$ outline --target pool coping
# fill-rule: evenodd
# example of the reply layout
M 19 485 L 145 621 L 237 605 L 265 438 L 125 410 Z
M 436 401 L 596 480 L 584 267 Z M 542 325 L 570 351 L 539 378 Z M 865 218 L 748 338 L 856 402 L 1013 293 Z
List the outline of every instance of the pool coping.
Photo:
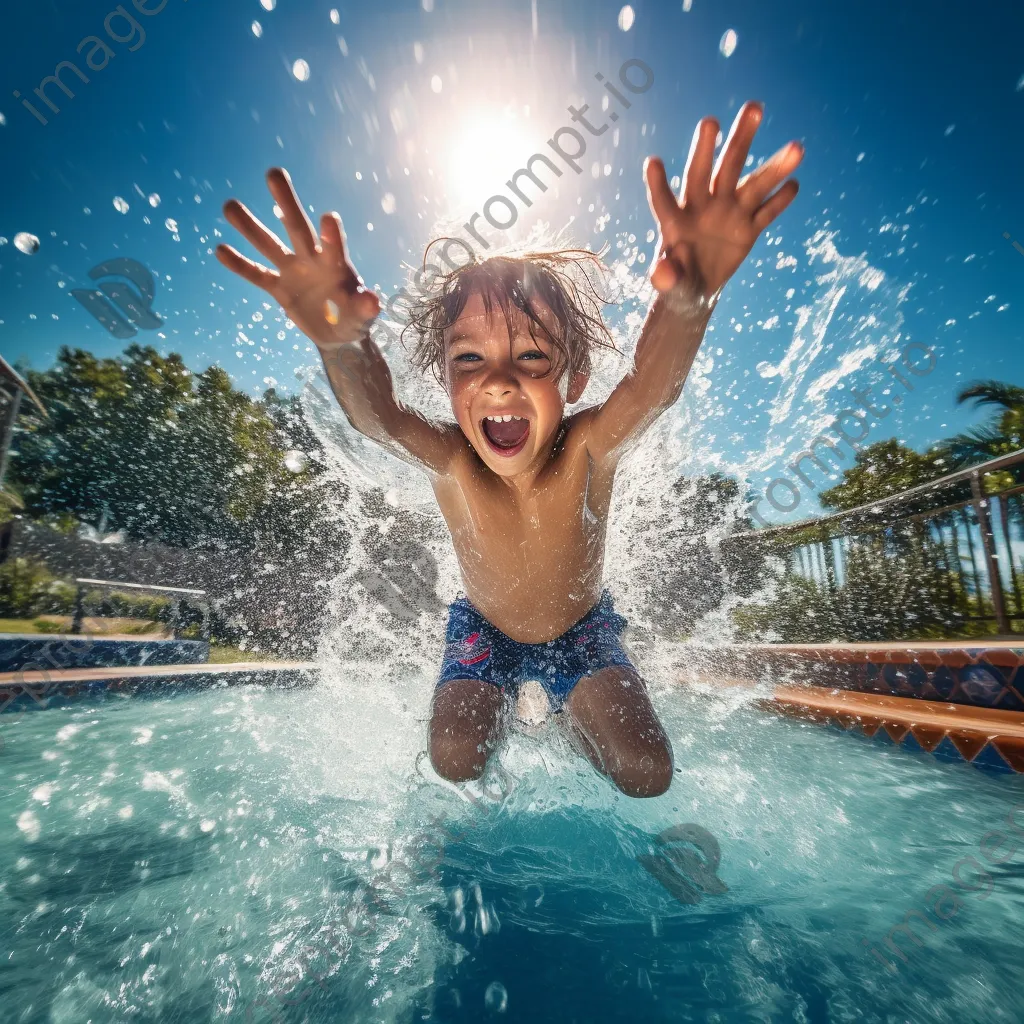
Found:
M 282 687 L 312 685 L 319 667 L 313 662 L 243 662 L 245 663 L 137 666 L 0 673 L 0 714 L 47 707 L 70 700 L 107 694 L 128 695 L 156 694 L 252 683 Z

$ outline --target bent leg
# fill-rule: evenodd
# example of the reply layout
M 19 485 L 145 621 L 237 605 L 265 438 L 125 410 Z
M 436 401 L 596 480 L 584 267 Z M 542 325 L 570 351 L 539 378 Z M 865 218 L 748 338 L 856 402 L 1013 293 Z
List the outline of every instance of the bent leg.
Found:
M 452 782 L 462 782 L 479 778 L 483 773 L 488 758 L 499 738 L 501 710 L 505 696 L 500 688 L 489 683 L 468 679 L 458 679 L 446 683 L 435 691 L 429 728 L 429 750 L 431 762 L 438 774 Z
M 603 669 L 577 683 L 566 701 L 563 719 L 575 746 L 626 795 L 637 797 L 657 796 L 667 791 L 671 783 L 673 768 L 671 745 L 650 701 L 645 684 L 633 668 L 616 666 Z

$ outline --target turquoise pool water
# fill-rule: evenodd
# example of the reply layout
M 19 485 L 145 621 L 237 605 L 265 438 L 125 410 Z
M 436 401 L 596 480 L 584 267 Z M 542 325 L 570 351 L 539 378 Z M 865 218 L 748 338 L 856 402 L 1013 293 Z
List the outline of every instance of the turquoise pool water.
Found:
M 474 803 L 414 768 L 422 722 L 398 705 L 367 734 L 340 690 L 323 686 L 303 693 L 241 688 L 155 700 L 109 700 L 0 718 L 3 738 L 0 855 L 0 996 L 4 1022 L 415 1021 L 1020 1021 L 1023 1001 L 1019 939 L 1024 921 L 1024 788 L 1017 777 L 997 777 L 680 691 L 658 699 L 676 750 L 677 775 L 669 794 L 649 802 L 621 798 L 550 737 L 513 736 L 502 756 L 506 791 L 471 788 Z M 717 837 L 726 892 L 680 904 L 637 862 L 665 827 L 690 821 Z M 985 835 L 1001 828 L 1017 803 L 1020 852 Z M 892 929 L 908 919 L 920 943 Z M 888 934 L 905 953 L 904 963 L 885 942 Z

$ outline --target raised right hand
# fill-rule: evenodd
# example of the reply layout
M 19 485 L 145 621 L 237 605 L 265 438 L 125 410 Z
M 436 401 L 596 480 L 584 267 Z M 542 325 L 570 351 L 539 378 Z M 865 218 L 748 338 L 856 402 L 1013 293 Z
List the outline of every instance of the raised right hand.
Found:
M 319 240 L 297 196 L 287 172 L 282 168 L 271 168 L 267 175 L 269 190 L 283 214 L 282 220 L 294 250 L 290 250 L 240 202 L 232 198 L 224 206 L 225 217 L 253 246 L 278 269 L 272 270 L 242 255 L 230 245 L 222 244 L 215 249 L 218 260 L 230 270 L 264 290 L 280 304 L 290 319 L 324 352 L 366 337 L 371 323 L 380 311 L 380 302 L 374 291 L 366 289 L 347 256 L 341 220 L 336 211 L 322 216 Z

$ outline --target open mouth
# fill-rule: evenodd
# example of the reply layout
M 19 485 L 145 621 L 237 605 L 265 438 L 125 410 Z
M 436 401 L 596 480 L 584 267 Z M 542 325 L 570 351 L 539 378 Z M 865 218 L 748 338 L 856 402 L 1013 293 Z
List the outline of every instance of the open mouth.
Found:
M 491 447 L 496 453 L 506 457 L 517 454 L 524 446 L 529 434 L 530 424 L 528 419 L 507 415 L 485 417 L 482 422 L 482 430 Z

